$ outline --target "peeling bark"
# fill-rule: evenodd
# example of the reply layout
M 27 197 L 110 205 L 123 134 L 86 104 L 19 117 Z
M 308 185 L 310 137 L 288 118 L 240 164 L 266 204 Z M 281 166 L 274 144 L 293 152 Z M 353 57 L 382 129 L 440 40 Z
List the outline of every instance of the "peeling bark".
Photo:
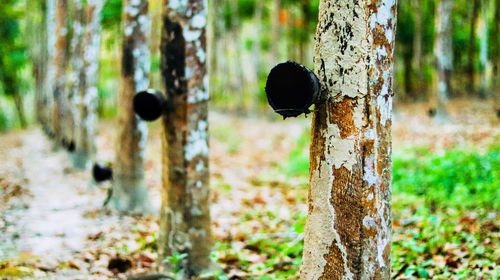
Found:
M 81 30 L 83 48 L 79 51 L 82 55 L 81 60 L 77 62 L 78 72 L 78 94 L 74 100 L 74 104 L 77 121 L 76 120 L 75 138 L 76 150 L 74 163 L 76 167 L 84 169 L 88 167 L 95 154 L 95 133 L 97 116 L 98 84 L 98 76 L 99 56 L 101 36 L 101 28 L 100 24 L 101 16 L 101 12 L 104 4 L 104 0 L 88 0 L 84 11 L 85 29 Z
M 440 0 L 437 8 L 436 19 L 436 30 L 437 34 L 435 46 L 435 53 L 438 76 L 436 94 L 437 94 L 436 98 L 437 112 L 436 118 L 440 121 L 445 121 L 448 114 L 446 108 L 447 103 L 452 90 L 451 85 L 451 75 L 453 68 L 453 54 L 452 43 L 451 16 L 453 0 Z
M 209 256 L 212 244 L 210 226 L 209 195 L 208 142 L 208 82 L 206 46 L 207 0 L 185 0 L 183 1 L 165 1 L 163 9 L 163 27 L 161 49 L 162 58 L 161 69 L 166 94 L 167 106 L 163 120 L 163 184 L 159 250 L 161 262 L 168 256 L 183 254 L 187 254 L 187 258 L 182 261 L 182 267 L 174 267 L 168 263 L 161 263 L 161 268 L 167 271 L 182 269 L 186 279 L 199 275 L 210 267 Z
M 316 72 L 321 82 L 323 101 L 316 105 L 313 118 L 312 139 L 310 154 L 310 184 L 308 204 L 309 208 L 305 231 L 303 261 L 299 279 L 390 279 L 390 239 L 391 217 L 390 205 L 391 187 L 391 138 L 393 83 L 393 55 L 395 36 L 397 4 L 395 0 L 367 0 L 363 1 L 333 0 L 320 0 L 319 19 L 316 36 L 315 63 Z
M 119 132 L 117 142 L 116 158 L 113 177 L 113 192 L 110 205 L 120 211 L 129 212 L 142 212 L 151 210 L 148 201 L 147 192 L 144 181 L 144 153 L 147 136 L 147 125 L 135 116 L 133 109 L 133 98 L 137 92 L 145 90 L 149 87 L 150 55 L 148 44 L 148 36 L 150 32 L 150 20 L 148 16 L 148 0 L 125 0 L 123 17 L 124 31 L 122 50 L 122 68 L 118 106 L 119 110 Z

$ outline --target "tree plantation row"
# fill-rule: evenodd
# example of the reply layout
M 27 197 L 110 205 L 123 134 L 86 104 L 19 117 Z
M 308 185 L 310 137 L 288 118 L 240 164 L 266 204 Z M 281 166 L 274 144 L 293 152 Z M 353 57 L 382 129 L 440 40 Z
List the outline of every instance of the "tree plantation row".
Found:
M 400 2 L 396 0 L 269 0 L 25 0 L 20 4 L 13 0 L 5 0 L 0 6 L 7 15 L 0 17 L 0 33 L 9 43 L 0 45 L 0 73 L 3 94 L 0 100 L 12 98 L 21 126 L 28 125 L 30 117 L 23 112 L 29 91 L 29 80 L 33 80 L 33 99 L 34 117 L 56 148 L 67 149 L 75 170 L 92 171 L 95 182 L 110 181 L 110 189 L 103 205 L 126 215 L 159 213 L 158 252 L 158 270 L 167 279 L 196 279 L 207 277 L 217 269 L 210 257 L 214 244 L 210 211 L 209 127 L 221 125 L 208 120 L 210 102 L 215 108 L 240 114 L 266 114 L 271 111 L 265 103 L 285 118 L 312 113 L 307 219 L 305 223 L 303 257 L 298 279 L 389 279 L 391 275 L 391 198 L 393 101 L 429 101 L 429 114 L 440 122 L 448 121 L 447 100 L 461 95 L 493 99 L 497 97 L 499 48 L 498 44 L 499 0 L 416 0 Z M 156 121 L 162 132 L 153 136 L 161 139 L 161 208 L 154 209 L 146 184 L 145 171 L 148 122 Z M 112 163 L 98 162 L 97 127 L 101 120 L 113 116 L 116 130 Z M 23 20 L 22 8 L 29 8 Z M 465 23 L 468 30 L 457 29 Z M 32 62 L 26 62 L 25 51 Z

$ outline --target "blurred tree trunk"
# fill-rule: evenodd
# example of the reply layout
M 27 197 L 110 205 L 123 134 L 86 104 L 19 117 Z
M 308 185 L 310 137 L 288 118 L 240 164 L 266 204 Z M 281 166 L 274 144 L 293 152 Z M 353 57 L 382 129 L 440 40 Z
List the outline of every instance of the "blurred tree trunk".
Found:
M 253 95 L 251 99 L 251 110 L 256 114 L 259 110 L 259 98 L 262 91 L 260 87 L 260 81 L 261 55 L 261 37 L 263 36 L 262 29 L 262 21 L 263 17 L 264 1 L 256 1 L 255 21 L 256 35 L 254 38 L 253 47 L 253 55 L 254 69 L 255 79 L 253 85 Z
M 24 99 L 23 94 L 18 85 L 17 81 L 13 84 L 14 89 L 15 87 L 15 92 L 13 93 L 13 97 L 16 110 L 19 122 L 21 128 L 26 128 L 27 126 L 27 121 L 24 108 Z M 17 77 L 13 79 L 17 80 L 17 78 Z
M 74 105 L 76 108 L 78 119 L 78 128 L 75 132 L 75 139 L 76 149 L 74 165 L 78 168 L 85 169 L 90 163 L 95 154 L 95 134 L 97 115 L 98 95 L 99 59 L 101 35 L 101 12 L 104 4 L 104 0 L 88 0 L 84 12 L 85 27 L 82 39 L 83 41 L 83 49 L 81 53 L 83 57 L 79 74 L 79 85 L 78 96 Z
M 81 119 L 78 110 L 78 104 L 80 101 L 79 92 L 82 82 L 80 75 L 83 71 L 83 34 L 85 24 L 83 6 L 81 0 L 73 0 L 72 38 L 71 38 L 68 56 L 69 56 L 69 68 L 67 77 L 68 87 L 68 98 L 69 102 L 68 104 L 69 114 L 65 120 L 67 128 L 67 137 L 73 141 L 76 141 L 76 132 L 81 128 Z M 79 167 L 75 162 L 74 167 Z
M 162 269 L 167 271 L 182 270 L 185 279 L 198 276 L 211 267 L 209 256 L 212 244 L 210 225 L 209 194 L 208 125 L 208 75 L 206 65 L 206 40 L 207 0 L 191 0 L 174 5 L 165 0 L 163 12 L 163 29 L 161 50 L 162 56 L 161 66 L 167 103 L 165 115 L 163 119 L 163 184 L 159 250 Z M 176 268 L 174 263 L 162 262 L 166 257 L 187 254 Z
M 480 47 L 480 72 L 481 80 L 479 93 L 479 97 L 483 99 L 487 98 L 489 96 L 489 92 L 491 85 L 491 72 L 492 74 L 491 64 L 488 55 L 489 46 L 488 35 L 488 31 L 489 29 L 488 24 L 488 20 L 489 2 L 486 0 L 481 0 L 481 13 L 478 20 L 478 24 Z
M 54 108 L 54 83 L 56 66 L 54 62 L 55 60 L 56 29 L 56 19 L 55 14 L 56 4 L 56 0 L 46 0 L 46 17 L 45 15 L 46 23 L 47 36 L 46 43 L 47 52 L 46 65 L 46 71 L 44 79 L 44 88 L 45 106 L 42 113 L 43 113 L 45 128 L 49 133 L 54 133 L 54 124 L 53 119 L 54 117 L 52 113 Z
M 30 58 L 33 62 L 33 75 L 35 79 L 35 103 L 36 119 L 39 124 L 46 125 L 43 114 L 43 111 L 47 102 L 44 89 L 47 58 L 47 52 L 46 5 L 46 1 L 26 1 L 26 8 L 33 8 L 34 11 L 31 17 L 27 19 L 27 25 L 26 29 L 28 41 Z
M 116 149 L 116 158 L 113 177 L 113 190 L 110 205 L 120 211 L 127 212 L 142 212 L 150 210 L 144 179 L 144 156 L 147 137 L 147 124 L 139 120 L 134 113 L 133 106 L 133 99 L 136 93 L 147 89 L 149 85 L 150 57 L 148 42 L 148 37 L 150 33 L 150 24 L 148 14 L 148 0 L 124 0 L 123 7 L 123 19 L 124 29 L 122 52 L 122 70 L 118 103 L 119 117 L 119 130 Z
M 67 110 L 65 91 L 66 76 L 67 56 L 67 52 L 68 42 L 67 38 L 68 30 L 67 22 L 68 14 L 68 0 L 56 0 L 56 36 L 54 60 L 55 72 L 53 94 L 54 101 L 53 114 L 53 120 L 52 118 L 54 132 L 56 139 L 58 142 L 62 140 L 64 135 L 63 128 L 63 121 L 66 116 Z
M 229 3 L 231 11 L 231 21 L 232 25 L 230 34 L 231 42 L 234 52 L 234 57 L 232 61 L 232 71 L 235 75 L 234 79 L 233 79 L 231 84 L 231 88 L 233 92 L 237 93 L 236 113 L 242 115 L 246 113 L 245 98 L 246 83 L 243 68 L 244 63 L 243 63 L 241 51 L 241 39 L 240 35 L 241 31 L 241 25 L 239 11 L 239 1 L 234 1 L 230 0 Z
M 308 51 L 310 33 L 309 29 L 310 23 L 312 19 L 311 16 L 311 4 L 310 0 L 301 0 L 300 4 L 302 16 L 303 24 L 300 28 L 301 28 L 300 32 L 301 36 L 300 35 L 299 50 L 299 57 L 302 64 L 307 65 L 309 61 L 307 57 Z
M 437 8 L 436 19 L 436 33 L 437 31 L 435 46 L 435 51 L 437 71 L 438 78 L 437 81 L 437 87 L 435 90 L 437 94 L 435 104 L 436 102 L 436 116 L 439 121 L 445 121 L 448 115 L 446 107 L 448 102 L 449 97 L 452 91 L 451 84 L 451 75 L 453 68 L 452 30 L 451 23 L 451 15 L 453 4 L 453 0 L 440 0 Z
M 496 0 L 494 4 L 494 9 L 495 9 L 493 21 L 494 25 L 492 34 L 494 47 L 492 48 L 494 49 L 493 60 L 494 71 L 493 76 L 494 76 L 496 81 L 498 81 L 494 84 L 497 85 L 500 78 L 498 77 L 500 74 L 500 36 L 497 35 L 500 34 L 500 0 Z
M 271 45 L 271 59 L 272 65 L 276 65 L 279 61 L 280 57 L 279 56 L 280 42 L 282 41 L 280 37 L 280 16 L 281 4 L 281 0 L 273 0 L 273 5 L 272 10 L 270 14 L 271 28 L 271 35 L 274 43 L 272 44 Z
M 353 2 L 345 0 L 321 0 L 319 20 L 316 36 L 315 66 L 322 88 L 322 101 L 316 104 L 313 119 L 310 167 L 309 211 L 305 229 L 303 261 L 299 279 L 390 279 L 391 183 L 391 139 L 393 84 L 393 61 L 396 21 L 396 0 L 378 0 Z
M 475 36 L 477 29 L 477 25 L 480 7 L 480 0 L 472 0 L 472 6 L 470 22 L 469 44 L 468 57 L 467 67 L 468 71 L 469 85 L 469 89 L 474 96 L 475 86 L 475 67 L 476 45 L 476 36 Z
M 423 99 L 422 94 L 424 83 L 424 76 L 422 48 L 422 34 L 423 36 L 422 27 L 422 0 L 412 0 L 415 17 L 415 25 L 413 45 L 413 58 L 412 67 L 416 77 L 415 85 L 416 86 L 412 89 L 418 91 L 413 95 L 419 99 Z

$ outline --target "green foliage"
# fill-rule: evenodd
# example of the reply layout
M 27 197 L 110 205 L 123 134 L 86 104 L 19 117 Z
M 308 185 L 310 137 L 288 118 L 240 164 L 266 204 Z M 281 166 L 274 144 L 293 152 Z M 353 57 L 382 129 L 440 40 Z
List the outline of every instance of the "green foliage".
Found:
M 447 205 L 453 205 L 457 207 L 477 207 L 500 208 L 500 200 L 491 198 L 500 196 L 500 155 L 500 147 L 496 146 L 484 153 L 479 153 L 474 151 L 458 150 L 447 151 L 441 154 L 433 154 L 429 151 L 411 152 L 399 152 L 395 154 L 393 162 L 393 188 L 395 193 L 409 193 L 424 197 L 428 205 L 443 207 Z
M 102 25 L 104 29 L 113 30 L 118 30 L 120 29 L 122 14 L 123 1 L 121 0 L 106 0 L 102 13 Z

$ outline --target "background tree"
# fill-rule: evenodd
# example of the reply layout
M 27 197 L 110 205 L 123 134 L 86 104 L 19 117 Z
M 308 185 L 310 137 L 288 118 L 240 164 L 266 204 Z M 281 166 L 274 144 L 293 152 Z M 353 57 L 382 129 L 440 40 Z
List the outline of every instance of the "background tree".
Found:
M 393 53 L 396 23 L 396 0 L 359 1 L 355 3 L 349 1 L 321 0 L 320 4 L 319 21 L 316 35 L 315 68 L 321 82 L 323 101 L 316 105 L 313 116 L 312 139 L 310 155 L 310 172 L 309 211 L 305 229 L 303 263 L 300 274 L 302 279 L 390 279 L 391 183 L 391 118 L 393 91 Z
M 116 159 L 113 168 L 113 190 L 110 205 L 120 211 L 133 212 L 143 212 L 149 210 L 148 198 L 144 180 L 144 151 L 147 138 L 147 128 L 146 123 L 140 121 L 133 111 L 133 99 L 136 93 L 147 89 L 149 85 L 150 57 L 148 38 L 150 31 L 150 23 L 148 15 L 148 0 L 123 0 L 123 31 L 122 54 L 122 65 L 120 87 L 118 102 L 119 118 L 118 123 L 119 129 L 116 148 Z
M 436 37 L 435 50 L 437 73 L 437 88 L 435 89 L 437 96 L 436 95 L 437 113 L 438 119 L 443 120 L 446 118 L 447 113 L 446 104 L 452 90 L 451 81 L 451 76 L 453 68 L 452 30 L 451 21 L 451 16 L 453 0 L 440 0 L 437 10 L 436 17 L 436 30 L 437 34 Z
M 55 74 L 53 82 L 54 83 L 53 90 L 54 105 L 53 108 L 53 115 L 52 120 L 54 133 L 57 141 L 63 140 L 63 121 L 67 113 L 67 100 L 65 94 L 67 62 L 67 57 L 68 39 L 67 41 L 68 29 L 67 21 L 68 15 L 68 0 L 56 0 L 55 21 L 56 24 L 55 29 L 56 39 L 54 47 L 55 51 L 53 63 L 55 68 Z
M 161 68 L 167 102 L 165 115 L 163 119 L 163 182 L 159 248 L 161 266 L 168 271 L 175 271 L 181 269 L 186 279 L 199 275 L 210 267 L 209 256 L 212 244 L 211 239 L 209 201 L 208 136 L 208 82 L 206 46 L 207 0 L 193 0 L 181 2 L 164 1 L 163 14 L 163 28 L 161 48 Z M 182 256 L 187 256 L 178 264 L 162 261 L 169 257 Z
M 87 0 L 84 17 L 85 21 L 85 27 L 82 39 L 83 49 L 79 50 L 82 55 L 81 66 L 78 75 L 78 96 L 74 103 L 78 117 L 76 122 L 77 128 L 75 131 L 75 142 L 76 146 L 75 165 L 80 168 L 85 168 L 93 158 L 95 153 L 95 138 L 98 91 L 99 61 L 101 35 L 101 12 L 104 4 L 104 0 Z

